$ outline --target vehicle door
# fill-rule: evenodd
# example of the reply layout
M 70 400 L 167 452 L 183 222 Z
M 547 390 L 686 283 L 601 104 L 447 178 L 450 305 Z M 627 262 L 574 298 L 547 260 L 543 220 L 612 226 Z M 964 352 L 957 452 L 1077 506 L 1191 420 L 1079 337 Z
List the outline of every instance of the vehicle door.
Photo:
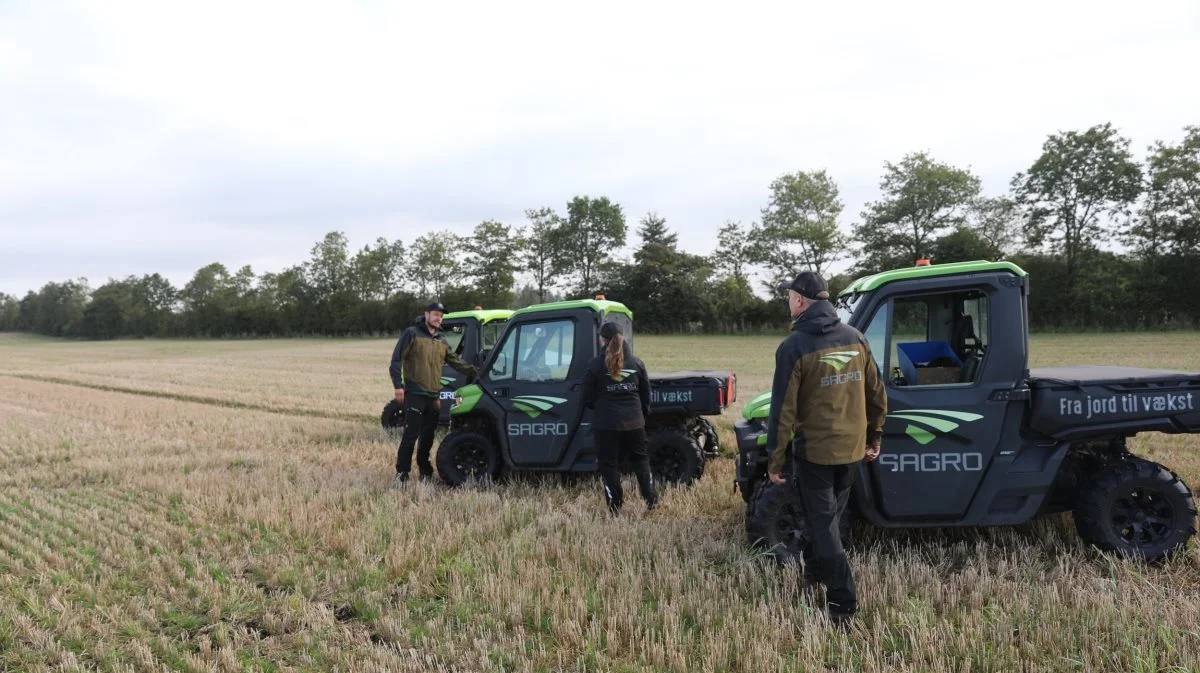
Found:
M 582 339 L 590 339 L 586 323 L 576 316 L 561 316 L 524 321 L 507 331 L 484 382 L 485 390 L 504 411 L 504 423 L 501 431 L 506 433 L 511 462 L 518 467 L 552 467 L 560 464 L 580 424 L 582 408 L 579 385 L 588 361 L 582 355 Z
M 996 394 L 1001 387 L 1011 389 L 1016 376 L 1010 369 L 1012 344 L 996 344 L 1013 338 L 1008 332 L 996 329 L 998 315 L 1007 318 L 1008 311 L 996 312 L 1003 304 L 1004 288 L 987 284 L 968 288 L 958 285 L 916 287 L 876 299 L 865 332 L 882 375 L 889 399 L 880 459 L 863 465 L 862 479 L 880 517 L 887 521 L 963 519 L 996 453 L 1010 406 L 1009 397 Z M 969 352 L 955 348 L 952 336 L 961 326 L 961 315 L 971 315 L 974 334 Z M 1022 329 L 1019 319 L 1006 329 Z

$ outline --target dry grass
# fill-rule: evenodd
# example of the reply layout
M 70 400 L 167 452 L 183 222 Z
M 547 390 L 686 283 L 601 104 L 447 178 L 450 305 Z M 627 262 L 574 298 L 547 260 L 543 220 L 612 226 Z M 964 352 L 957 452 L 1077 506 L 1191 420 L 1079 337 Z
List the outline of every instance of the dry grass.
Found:
M 1081 546 L 1067 516 L 1009 529 L 904 532 L 863 531 L 851 557 L 864 604 L 853 634 L 836 636 L 797 592 L 795 571 L 776 567 L 743 546 L 741 498 L 732 491 L 733 462 L 718 458 L 697 486 L 667 492 L 662 510 L 643 519 L 636 499 L 624 520 L 606 519 L 595 481 L 567 487 L 550 478 L 455 492 L 425 485 L 389 488 L 394 446 L 378 430 L 377 413 L 388 392 L 389 341 L 167 342 L 85 344 L 0 336 L 0 666 L 3 670 L 678 671 L 862 670 L 867 671 L 1200 670 L 1200 553 L 1196 550 L 1162 568 L 1112 561 Z M 739 405 L 768 384 L 776 338 L 637 338 L 638 349 L 653 370 L 733 367 L 740 376 L 740 401 L 719 423 L 726 447 Z M 1200 335 L 1039 337 L 1033 345 L 1033 364 L 1118 363 L 1200 370 Z M 1200 485 L 1200 437 L 1153 437 L 1134 447 L 1176 469 L 1195 488 Z

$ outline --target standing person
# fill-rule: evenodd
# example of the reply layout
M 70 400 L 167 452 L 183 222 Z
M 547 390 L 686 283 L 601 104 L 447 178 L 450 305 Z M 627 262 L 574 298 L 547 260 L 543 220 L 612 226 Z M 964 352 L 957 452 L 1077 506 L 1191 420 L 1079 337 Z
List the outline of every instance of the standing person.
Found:
M 433 468 L 429 457 L 440 414 L 440 397 L 442 367 L 444 363 L 469 376 L 476 376 L 477 370 L 450 350 L 441 327 L 445 309 L 441 303 L 436 302 L 427 306 L 423 315 L 402 333 L 394 349 L 389 370 L 394 386 L 395 398 L 404 408 L 405 427 L 398 449 L 396 461 L 396 481 L 403 482 L 408 480 L 414 445 L 417 449 L 417 462 L 421 480 L 432 478 Z
M 644 422 L 649 413 L 651 388 L 644 362 L 635 356 L 616 323 L 605 323 L 600 330 L 601 353 L 590 362 L 584 379 L 584 405 L 594 410 L 592 425 L 607 505 L 614 515 L 618 515 L 623 504 L 623 493 L 618 465 L 622 453 L 630 457 L 635 468 L 640 492 L 650 511 L 658 505 L 658 498 L 650 468 L 647 451 L 648 441 Z
M 769 477 L 774 484 L 794 483 L 802 500 L 810 540 L 803 551 L 805 584 L 815 581 L 825 584 L 829 617 L 836 626 L 846 628 L 857 609 L 856 590 L 840 536 L 839 523 L 846 509 L 855 467 L 863 460 L 872 461 L 879 455 L 887 404 L 886 392 L 866 338 L 857 330 L 841 322 L 830 302 L 826 283 L 820 275 L 806 270 L 780 289 L 788 291 L 793 330 L 777 349 L 767 440 L 770 448 Z M 786 479 L 782 471 L 790 459 L 791 473 Z

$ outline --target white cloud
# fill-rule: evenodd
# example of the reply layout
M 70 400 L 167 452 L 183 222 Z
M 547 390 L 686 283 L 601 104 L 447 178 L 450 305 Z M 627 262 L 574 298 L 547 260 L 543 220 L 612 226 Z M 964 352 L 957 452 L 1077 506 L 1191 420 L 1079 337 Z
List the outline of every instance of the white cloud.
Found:
M 1046 134 L 1112 121 L 1140 152 L 1155 139 L 1176 140 L 1185 124 L 1200 123 L 1200 91 L 1189 84 L 1200 57 L 1200 8 L 1185 2 L 878 3 L 813 7 L 811 3 L 686 4 L 614 2 L 590 8 L 563 3 L 288 3 L 207 2 L 8 3 L 0 9 L 0 289 L 18 294 L 47 281 L 85 275 L 92 279 L 162 271 L 178 282 L 209 261 L 261 264 L 260 272 L 302 260 L 324 232 L 341 228 L 357 247 L 379 236 L 410 239 L 437 227 L 465 232 L 484 218 L 520 223 L 524 208 L 564 205 L 574 194 L 606 194 L 623 205 L 632 225 L 649 209 L 666 216 L 686 249 L 706 253 L 725 219 L 756 220 L 770 181 L 782 172 L 827 168 L 842 187 L 846 229 L 875 195 L 883 163 L 918 149 L 976 171 L 993 194 L 1035 159 Z

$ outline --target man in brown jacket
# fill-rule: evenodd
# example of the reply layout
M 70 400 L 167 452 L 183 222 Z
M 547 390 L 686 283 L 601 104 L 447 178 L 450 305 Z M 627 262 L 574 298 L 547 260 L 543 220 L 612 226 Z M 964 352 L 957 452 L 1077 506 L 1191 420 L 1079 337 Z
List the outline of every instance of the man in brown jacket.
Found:
M 784 467 L 791 462 L 791 478 L 803 502 L 809 542 L 804 550 L 805 581 L 825 583 L 829 618 L 840 627 L 846 627 L 857 608 L 855 587 L 840 536 L 839 523 L 847 505 L 855 469 L 861 460 L 873 461 L 879 454 L 887 404 L 886 392 L 867 340 L 855 329 L 842 323 L 830 301 L 826 283 L 816 272 L 801 272 L 791 284 L 779 287 L 788 292 L 794 331 L 777 349 L 768 429 L 769 477 L 774 484 L 787 484 Z
M 396 481 L 403 482 L 408 480 L 415 444 L 420 477 L 424 480 L 432 477 L 433 471 L 430 456 L 434 436 L 439 420 L 442 365 L 446 363 L 469 376 L 476 376 L 476 368 L 459 358 L 449 347 L 441 327 L 445 306 L 436 302 L 427 306 L 423 316 L 403 332 L 394 349 L 389 369 L 395 391 L 395 399 L 404 406 L 405 428 L 398 449 L 396 463 Z

